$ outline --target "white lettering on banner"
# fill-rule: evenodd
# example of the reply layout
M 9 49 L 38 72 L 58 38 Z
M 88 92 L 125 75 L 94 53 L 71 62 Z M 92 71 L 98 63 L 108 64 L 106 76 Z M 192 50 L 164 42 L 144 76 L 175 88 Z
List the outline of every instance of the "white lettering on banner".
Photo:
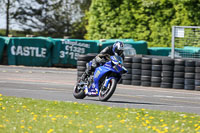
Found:
M 19 55 L 23 56 L 22 47 L 23 46 L 18 46 L 18 49 L 16 50 L 16 54 Z
M 61 40 L 63 45 L 64 44 L 75 46 L 87 48 L 90 48 L 90 44 L 80 42 L 74 41 L 76 42 L 72 42 L 67 40 Z
M 77 60 L 77 56 L 78 57 L 80 53 L 69 52 L 61 51 L 60 52 L 60 58 L 65 58 L 65 56 L 69 55 L 70 59 L 73 59 Z
M 29 56 L 30 54 L 29 47 L 25 47 L 23 48 L 24 52 L 24 56 Z
M 90 48 L 90 44 L 81 42 L 73 41 L 66 40 L 62 39 L 61 41 L 64 46 L 65 44 L 65 49 L 61 51 L 60 52 L 60 58 L 65 58 L 65 56 L 69 56 L 70 59 L 74 59 L 77 60 L 77 57 L 81 54 L 85 54 L 86 50 L 86 48 Z
M 65 48 L 66 51 L 70 51 L 79 53 L 84 54 L 85 52 L 85 48 L 78 47 L 74 47 L 70 45 L 66 45 Z
M 16 55 L 17 57 L 17 55 L 24 56 L 40 57 L 44 58 L 46 57 L 46 53 L 47 49 L 45 48 L 33 47 L 23 46 L 25 47 L 21 46 L 19 46 L 15 47 L 17 46 L 12 46 L 11 49 L 11 53 L 12 55 Z
M 14 55 L 15 55 L 15 50 L 16 50 L 15 46 L 12 46 L 11 49 L 11 54 Z
M 41 54 L 44 59 L 46 56 L 45 57 L 47 50 L 46 48 L 41 48 Z
M 65 56 L 69 55 L 70 57 L 70 59 L 74 59 L 77 60 L 77 57 L 81 54 L 85 54 L 85 48 L 79 47 L 78 46 L 66 45 L 65 47 L 65 51 L 63 50 L 64 51 L 60 51 L 60 58 L 65 58 Z
M 30 47 L 31 52 L 31 56 L 34 56 L 34 47 Z

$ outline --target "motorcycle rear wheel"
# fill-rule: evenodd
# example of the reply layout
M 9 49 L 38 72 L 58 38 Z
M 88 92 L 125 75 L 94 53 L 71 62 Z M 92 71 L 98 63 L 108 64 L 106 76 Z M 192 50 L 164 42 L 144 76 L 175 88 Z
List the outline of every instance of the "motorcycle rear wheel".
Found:
M 117 84 L 117 80 L 115 79 L 111 79 L 108 84 L 108 87 L 106 89 L 102 89 L 101 87 L 99 94 L 99 100 L 103 101 L 107 101 L 113 94 L 115 91 Z
M 78 89 L 79 85 L 78 87 L 78 83 L 74 86 L 73 95 L 76 99 L 84 99 L 86 97 L 85 93 L 83 89 Z

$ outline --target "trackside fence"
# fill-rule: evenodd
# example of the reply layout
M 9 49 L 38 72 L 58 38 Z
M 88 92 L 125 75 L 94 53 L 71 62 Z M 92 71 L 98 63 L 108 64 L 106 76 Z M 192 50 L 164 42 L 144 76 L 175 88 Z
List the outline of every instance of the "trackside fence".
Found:
M 200 58 L 200 26 L 173 26 L 172 29 L 172 39 L 171 58 L 173 59 L 177 57 L 180 58 Z

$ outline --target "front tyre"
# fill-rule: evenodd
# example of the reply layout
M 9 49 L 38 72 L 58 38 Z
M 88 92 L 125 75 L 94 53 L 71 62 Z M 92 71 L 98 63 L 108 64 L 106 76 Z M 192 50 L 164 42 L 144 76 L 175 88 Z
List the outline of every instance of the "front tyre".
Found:
M 80 89 L 80 86 L 77 84 L 79 83 L 77 83 L 74 88 L 73 92 L 73 96 L 77 99 L 84 99 L 86 97 L 85 93 L 83 89 Z
M 100 92 L 99 93 L 99 100 L 103 101 L 107 101 L 113 94 L 116 88 L 117 84 L 117 80 L 115 79 L 110 79 L 109 84 L 108 82 L 108 87 L 106 88 L 101 88 Z

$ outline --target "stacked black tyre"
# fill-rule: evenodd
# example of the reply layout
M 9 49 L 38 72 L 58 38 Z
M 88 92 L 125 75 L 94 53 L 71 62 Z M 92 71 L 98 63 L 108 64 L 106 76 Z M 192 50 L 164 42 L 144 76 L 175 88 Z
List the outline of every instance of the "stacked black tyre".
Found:
M 186 60 L 185 63 L 185 74 L 184 78 L 185 76 L 184 85 L 184 89 L 189 90 L 194 90 L 195 88 L 195 61 L 193 60 Z
M 164 88 L 172 88 L 173 78 L 174 64 L 174 60 L 169 58 L 163 58 L 162 61 L 162 66 L 161 81 L 161 86 L 159 87 Z
M 142 57 L 133 57 L 132 60 L 132 80 L 131 84 L 135 86 L 140 86 L 141 84 L 141 63 Z
M 152 64 L 151 60 L 152 62 L 151 58 L 144 57 L 142 58 L 141 71 L 141 86 L 147 86 L 147 87 L 151 86 L 151 73 L 152 66 L 151 62 Z
M 175 66 L 174 64 L 174 72 L 173 77 L 174 75 L 173 84 L 173 88 L 176 89 L 184 89 L 184 84 L 185 70 L 185 61 L 182 59 L 175 59 L 174 62 Z
M 160 87 L 161 83 L 161 79 L 162 65 L 162 60 L 157 58 L 152 58 L 152 64 L 151 79 L 151 86 L 154 87 Z
M 131 69 L 132 65 L 132 57 L 128 56 L 124 58 L 124 66 L 128 71 L 128 73 L 122 75 L 122 84 L 127 85 L 131 85 L 132 76 L 131 72 L 132 73 Z
M 78 56 L 77 65 L 77 79 L 78 81 L 84 72 L 85 72 L 86 68 L 86 64 L 96 56 L 96 54 L 90 54 L 86 55 L 80 55 Z
M 200 91 L 200 61 L 196 61 L 196 63 L 195 67 L 196 65 L 195 70 L 195 90 Z

